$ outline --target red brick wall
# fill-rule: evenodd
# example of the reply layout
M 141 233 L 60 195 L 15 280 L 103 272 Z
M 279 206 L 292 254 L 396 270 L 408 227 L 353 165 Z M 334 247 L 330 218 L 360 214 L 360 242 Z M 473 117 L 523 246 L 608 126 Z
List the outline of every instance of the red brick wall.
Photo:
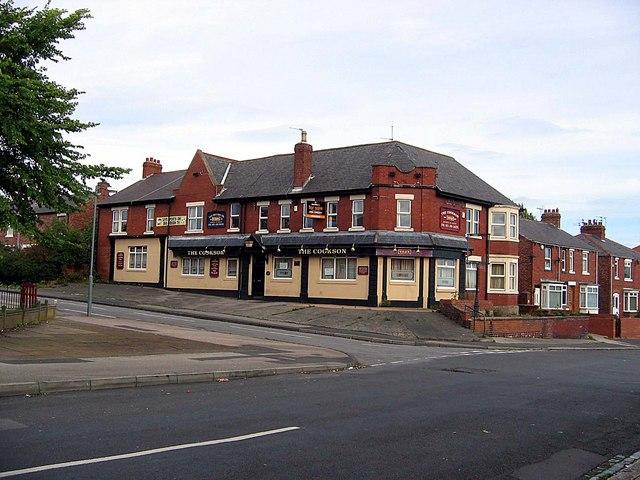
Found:
M 489 336 L 550 338 L 582 338 L 591 333 L 614 337 L 615 331 L 615 319 L 610 315 L 594 315 L 590 316 L 566 317 L 510 318 L 489 318 L 475 322 L 474 329 L 477 333 L 485 333 Z
M 621 337 L 624 338 L 636 339 L 640 339 L 640 318 L 633 317 L 620 318 L 621 326 Z

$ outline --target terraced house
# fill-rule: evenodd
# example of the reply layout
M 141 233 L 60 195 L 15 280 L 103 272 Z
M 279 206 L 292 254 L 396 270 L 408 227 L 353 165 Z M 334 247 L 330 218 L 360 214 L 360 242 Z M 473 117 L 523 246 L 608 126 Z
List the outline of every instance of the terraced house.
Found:
M 197 151 L 186 170 L 165 172 L 157 159 L 145 160 L 142 179 L 100 203 L 98 268 L 101 276 L 111 281 L 150 284 L 171 289 L 202 291 L 211 294 L 364 305 L 430 306 L 440 299 L 474 295 L 515 311 L 518 303 L 518 252 L 519 230 L 518 206 L 452 158 L 397 141 L 313 151 L 304 134 L 301 142 L 295 145 L 294 153 L 239 161 Z

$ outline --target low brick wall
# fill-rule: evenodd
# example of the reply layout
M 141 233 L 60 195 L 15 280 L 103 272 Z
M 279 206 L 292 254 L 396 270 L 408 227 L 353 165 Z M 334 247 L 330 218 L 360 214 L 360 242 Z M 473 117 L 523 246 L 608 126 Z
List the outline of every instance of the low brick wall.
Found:
M 454 300 L 448 299 L 439 301 L 440 310 L 443 314 L 457 323 L 467 328 L 471 328 L 471 321 L 474 301 L 472 300 Z M 481 315 L 482 314 L 493 309 L 493 305 L 491 302 L 484 300 L 479 301 Z
M 620 336 L 623 338 L 636 339 L 640 339 L 640 318 L 630 317 L 624 317 L 620 319 Z
M 20 309 L 8 310 L 4 308 L 0 311 L 0 331 L 4 331 L 29 325 L 34 325 L 54 319 L 57 313 L 56 306 L 44 303 L 46 304 L 40 304 L 30 308 L 24 309 Z

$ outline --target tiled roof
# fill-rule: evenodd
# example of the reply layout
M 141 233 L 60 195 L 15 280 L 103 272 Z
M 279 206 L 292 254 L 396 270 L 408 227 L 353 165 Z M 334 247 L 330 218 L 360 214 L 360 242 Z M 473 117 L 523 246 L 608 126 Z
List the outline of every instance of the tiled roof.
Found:
M 574 248 L 594 251 L 593 245 L 581 238 L 572 235 L 554 226 L 544 222 L 531 220 L 520 218 L 520 234 L 527 239 L 545 245 L 550 245 L 570 248 Z
M 131 185 L 100 202 L 100 205 L 114 205 L 163 200 L 167 200 L 173 198 L 173 190 L 178 188 L 186 170 L 179 170 L 154 174 Z
M 199 151 L 202 157 L 207 164 L 210 171 L 214 177 L 214 183 L 219 184 L 222 182 L 225 173 L 229 164 L 237 162 L 237 160 L 235 160 Z
M 433 167 L 437 169 L 437 188 L 444 193 L 491 204 L 502 204 L 515 205 L 512 201 L 459 163 L 454 158 L 396 141 L 353 146 L 313 151 L 312 177 L 298 194 L 303 195 L 341 191 L 351 191 L 364 190 L 371 186 L 372 166 L 377 165 L 392 165 L 405 172 L 417 167 Z M 233 163 L 225 182 L 225 188 L 218 198 L 226 200 L 261 197 L 280 197 L 290 195 L 293 187 L 293 154 L 284 154 Z
M 580 234 L 576 236 L 581 238 L 595 246 L 598 251 L 604 254 L 616 257 L 640 260 L 640 254 L 632 249 L 607 238 L 602 240 L 593 235 L 587 234 Z

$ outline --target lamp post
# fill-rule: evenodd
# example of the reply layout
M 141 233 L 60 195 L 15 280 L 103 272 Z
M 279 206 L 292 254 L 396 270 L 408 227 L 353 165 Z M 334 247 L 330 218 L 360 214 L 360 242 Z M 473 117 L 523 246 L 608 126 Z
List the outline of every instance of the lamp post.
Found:
M 478 282 L 479 278 L 478 271 L 479 264 L 476 268 L 475 282 L 474 291 L 474 300 L 472 312 L 472 316 L 474 324 L 475 329 L 475 323 L 479 315 L 480 308 L 478 294 Z M 467 242 L 467 252 L 466 254 L 467 262 L 470 255 L 471 251 L 469 243 L 470 234 L 468 233 L 464 236 L 466 236 Z M 476 234 L 476 236 L 480 236 L 480 234 Z
M 93 214 L 92 229 L 91 246 L 90 265 L 88 284 L 87 311 L 86 315 L 90 317 L 92 314 L 92 305 L 93 283 L 94 258 L 95 252 L 95 238 L 96 228 L 97 206 L 97 191 L 94 196 Z

